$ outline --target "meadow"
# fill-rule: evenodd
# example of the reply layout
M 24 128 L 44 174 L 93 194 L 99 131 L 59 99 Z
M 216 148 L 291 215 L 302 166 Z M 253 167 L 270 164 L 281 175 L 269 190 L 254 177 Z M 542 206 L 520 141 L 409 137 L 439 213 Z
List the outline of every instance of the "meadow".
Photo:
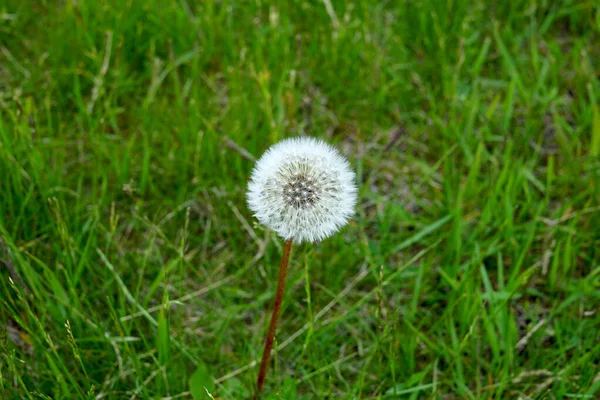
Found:
M 110 0 L 1 0 L 0 7 L 0 399 L 247 399 L 253 394 L 284 241 L 259 225 L 246 205 L 246 186 L 255 161 L 269 146 L 284 138 L 305 135 L 321 138 L 338 148 L 356 170 L 359 200 L 353 221 L 325 242 L 294 246 L 272 364 L 266 382 L 264 399 L 600 399 L 600 3 L 596 0 L 424 0 L 420 1 Z

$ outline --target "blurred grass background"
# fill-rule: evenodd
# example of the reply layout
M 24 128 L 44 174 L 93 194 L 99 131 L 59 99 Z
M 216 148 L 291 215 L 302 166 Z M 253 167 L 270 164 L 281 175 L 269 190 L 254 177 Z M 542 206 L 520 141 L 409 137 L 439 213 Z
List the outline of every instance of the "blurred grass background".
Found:
M 600 397 L 600 61 L 600 3 L 596 0 L 536 0 L 497 2 L 477 0 L 368 1 L 166 1 L 53 1 L 5 0 L 0 3 L 0 271 L 0 398 L 5 399 L 209 399 L 204 387 L 217 399 L 243 399 L 252 394 L 276 282 L 282 241 L 256 224 L 245 204 L 245 186 L 255 158 L 280 138 L 307 134 L 332 142 L 349 158 L 359 177 L 360 202 L 354 222 L 324 243 L 295 247 L 273 365 L 267 380 L 267 396 L 274 399 L 567 399 Z

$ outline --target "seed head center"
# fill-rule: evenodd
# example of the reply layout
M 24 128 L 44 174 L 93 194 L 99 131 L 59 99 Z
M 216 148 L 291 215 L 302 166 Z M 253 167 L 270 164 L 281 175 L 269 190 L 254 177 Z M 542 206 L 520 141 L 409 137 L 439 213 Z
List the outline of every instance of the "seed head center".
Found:
M 318 198 L 316 183 L 314 179 L 306 175 L 300 174 L 292 177 L 284 186 L 283 191 L 284 198 L 287 204 L 295 208 L 305 208 L 313 204 Z

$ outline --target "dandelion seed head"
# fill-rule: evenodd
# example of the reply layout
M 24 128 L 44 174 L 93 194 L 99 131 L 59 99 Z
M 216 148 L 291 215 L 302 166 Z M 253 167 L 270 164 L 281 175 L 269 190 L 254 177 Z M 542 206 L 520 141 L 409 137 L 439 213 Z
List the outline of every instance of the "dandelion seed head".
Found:
M 267 150 L 255 165 L 248 188 L 247 199 L 249 207 L 261 224 L 267 226 L 285 239 L 293 239 L 297 242 L 314 242 L 322 240 L 337 232 L 353 216 L 356 203 L 357 191 L 355 184 L 355 175 L 348 162 L 335 148 L 320 140 L 308 137 L 284 139 Z

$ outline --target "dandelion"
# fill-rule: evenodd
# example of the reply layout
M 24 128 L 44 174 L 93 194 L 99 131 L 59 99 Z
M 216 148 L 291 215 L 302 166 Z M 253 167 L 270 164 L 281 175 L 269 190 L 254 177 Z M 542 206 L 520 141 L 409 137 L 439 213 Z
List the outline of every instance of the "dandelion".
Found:
M 261 393 L 272 348 L 285 286 L 285 280 L 292 242 L 317 242 L 331 236 L 347 223 L 354 213 L 357 194 L 354 172 L 350 168 L 350 164 L 335 148 L 320 140 L 307 137 L 285 139 L 268 149 L 255 165 L 248 188 L 247 199 L 249 207 L 261 224 L 273 230 L 285 241 L 274 305 L 266 340 L 257 382 L 258 393 Z
M 249 208 L 253 211 L 260 223 L 271 229 L 286 240 L 292 239 L 296 242 L 314 242 L 323 240 L 338 231 L 354 213 L 356 198 L 355 176 L 347 160 L 334 148 L 322 141 L 312 138 L 303 137 L 284 140 L 271 147 L 258 161 L 253 171 L 247 194 Z

